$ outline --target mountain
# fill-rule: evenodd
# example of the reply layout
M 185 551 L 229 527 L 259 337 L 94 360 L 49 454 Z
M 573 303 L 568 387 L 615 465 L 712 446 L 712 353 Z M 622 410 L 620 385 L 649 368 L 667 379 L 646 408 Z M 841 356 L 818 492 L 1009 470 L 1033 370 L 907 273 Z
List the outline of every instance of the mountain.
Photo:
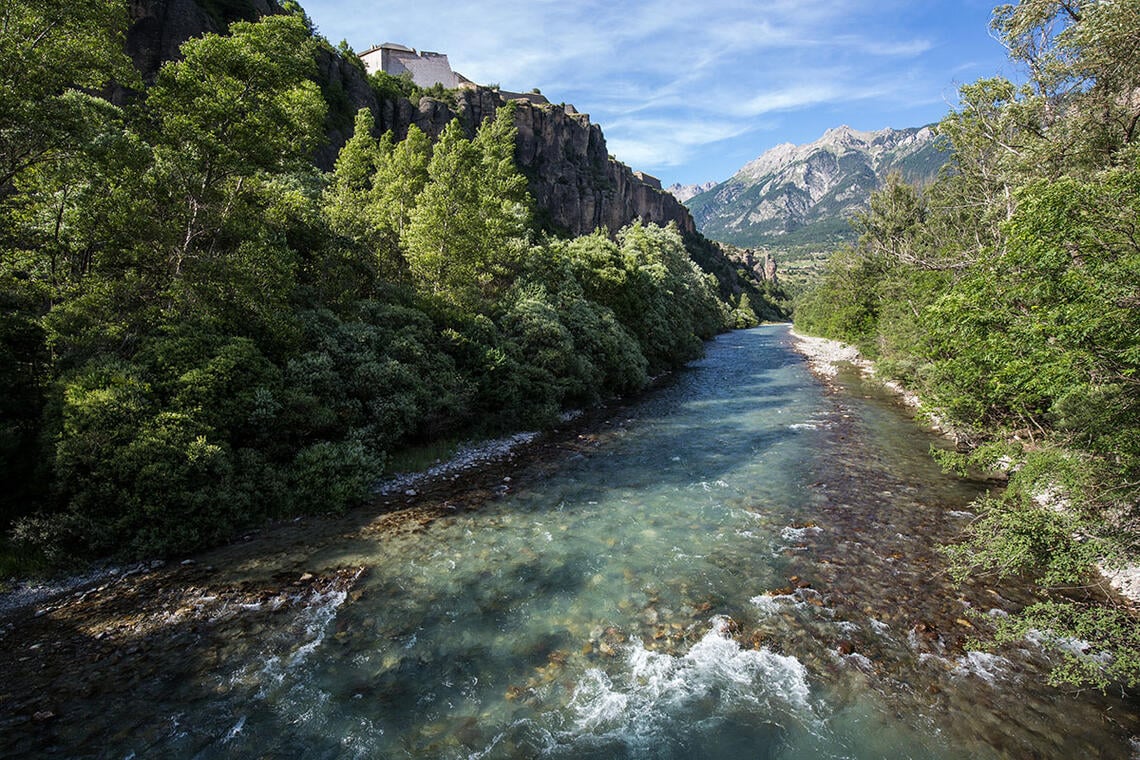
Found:
M 931 127 L 859 131 L 843 126 L 828 130 L 819 141 L 804 145 L 781 144 L 741 168 L 732 178 L 686 201 L 700 231 L 710 238 L 742 246 L 819 244 L 828 246 L 853 237 L 848 218 L 865 205 L 872 191 L 879 188 L 891 172 L 899 172 L 908 182 L 931 180 L 948 157 L 941 140 L 937 139 Z
M 683 185 L 679 183 L 675 183 L 664 189 L 683 203 L 695 196 L 708 191 L 716 187 L 718 183 L 714 181 L 699 184 Z

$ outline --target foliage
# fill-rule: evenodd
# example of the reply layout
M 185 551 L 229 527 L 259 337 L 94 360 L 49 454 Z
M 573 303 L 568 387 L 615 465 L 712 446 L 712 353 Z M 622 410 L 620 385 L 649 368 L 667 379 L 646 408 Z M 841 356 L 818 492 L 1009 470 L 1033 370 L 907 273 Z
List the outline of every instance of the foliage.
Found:
M 525 179 L 513 162 L 515 132 L 512 107 L 500 108 L 494 120 L 482 123 L 474 139 L 467 139 L 458 120 L 451 121 L 434 147 L 427 169 L 427 182 L 410 213 L 404 239 L 408 265 L 415 283 L 443 302 L 465 310 L 484 310 L 500 295 L 517 270 L 521 254 L 526 250 L 530 227 L 530 205 Z
M 977 503 L 978 517 L 952 553 L 959 573 L 1031 576 L 1042 600 L 1002 625 L 998 638 L 1010 641 L 1036 628 L 1054 645 L 1073 637 L 1089 642 L 1088 655 L 1065 654 L 1054 678 L 1081 684 L 1140 683 L 1140 644 L 1130 632 L 1128 612 L 1073 593 L 1089 585 L 1098 565 L 1118 567 L 1136 563 L 1140 488 L 1140 313 L 1136 287 L 1140 263 L 1134 223 L 1140 212 L 1140 177 L 1135 128 L 1140 118 L 1135 97 L 1138 69 L 1131 53 L 1140 3 L 1026 1 L 996 9 L 994 27 L 1029 75 L 1025 86 L 994 78 L 963 86 L 959 106 L 938 128 L 954 145 L 954 170 L 921 192 L 896 181 L 875 195 L 870 211 L 859 220 L 860 242 L 834 254 L 818 287 L 797 303 L 796 324 L 809 331 L 856 342 L 881 359 L 881 370 L 901 377 L 977 445 L 969 455 L 941 454 L 948 467 L 1007 470 L 1011 476 L 1004 492 Z
M 103 107 L 93 96 L 82 93 L 96 91 L 114 81 L 130 85 L 139 79 L 122 49 L 126 24 L 126 7 L 113 0 L 9 0 L 0 11 L 0 141 L 0 199 L 10 195 L 15 178 L 38 163 L 80 150 L 81 134 L 89 110 Z
M 370 83 L 378 99 L 391 101 L 403 98 L 418 102 L 420 89 L 413 83 L 411 72 L 405 72 L 399 76 L 390 74 L 381 70 L 378 70 L 369 76 Z
M 298 8 L 189 41 L 128 111 L 90 94 L 114 81 L 135 85 L 121 51 L 123 10 L 119 3 L 17 3 L 3 10 L 0 116 L 0 330 L 0 468 L 8 485 L 0 501 L 5 566 L 23 568 L 96 554 L 171 555 L 215 544 L 259 522 L 298 513 L 341 511 L 366 502 L 392 453 L 446 438 L 551 423 L 563 409 L 642 389 L 649 377 L 692 358 L 727 315 L 709 278 L 694 267 L 677 230 L 633 225 L 618 237 L 537 241 L 525 177 L 516 168 L 514 112 L 506 106 L 469 136 L 453 121 L 435 146 L 414 126 L 403 140 L 375 133 L 375 114 L 362 110 L 332 172 L 324 176 L 311 163 L 327 115 L 314 56 L 337 53 L 314 39 L 311 24 Z M 249 9 L 241 0 L 211 6 L 228 18 Z M 409 95 L 408 82 L 374 77 L 376 86 Z

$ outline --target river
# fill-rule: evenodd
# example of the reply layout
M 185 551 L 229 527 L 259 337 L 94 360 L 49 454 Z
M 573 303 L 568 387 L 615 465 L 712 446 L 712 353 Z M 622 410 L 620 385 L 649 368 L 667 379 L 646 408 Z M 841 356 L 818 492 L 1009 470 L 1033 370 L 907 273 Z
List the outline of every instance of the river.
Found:
M 1026 601 L 1017 586 L 951 585 L 938 549 L 971 518 L 968 505 L 984 486 L 942 474 L 927 453 L 940 440 L 916 426 L 893 402 L 849 375 L 831 392 L 811 376 L 782 325 L 723 335 L 709 345 L 706 357 L 587 435 L 553 467 L 524 469 L 505 479 L 490 502 L 398 531 L 359 531 L 341 540 L 299 541 L 291 551 L 313 568 L 342 568 L 338 580 L 314 589 L 301 601 L 270 592 L 213 609 L 218 625 L 185 626 L 160 653 L 114 657 L 58 713 L 5 729 L 0 751 L 75 757 L 646 758 L 1130 758 L 1140 729 L 1136 700 L 1045 686 L 1045 663 L 1033 642 L 991 653 L 967 648 L 978 627 Z

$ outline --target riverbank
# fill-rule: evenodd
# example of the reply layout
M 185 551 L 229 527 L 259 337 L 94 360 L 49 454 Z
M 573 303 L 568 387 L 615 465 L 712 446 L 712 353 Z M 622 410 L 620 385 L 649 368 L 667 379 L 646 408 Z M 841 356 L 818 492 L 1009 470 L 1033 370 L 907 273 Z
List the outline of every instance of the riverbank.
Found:
M 834 380 L 843 365 L 848 365 L 856 369 L 866 378 L 873 378 L 897 396 L 906 407 L 922 415 L 931 427 L 960 443 L 963 439 L 962 435 L 936 416 L 923 409 L 922 401 L 917 395 L 892 381 L 884 381 L 876 376 L 874 363 L 864 357 L 855 346 L 834 340 L 803 335 L 792 329 L 790 333 L 796 351 L 805 357 L 813 373 L 830 387 L 834 387 Z M 1120 568 L 1097 567 L 1108 588 L 1134 605 L 1140 605 L 1140 563 Z
M 872 378 L 899 397 L 904 405 L 914 410 L 919 410 L 922 406 L 920 398 L 896 382 L 880 379 L 876 375 L 874 363 L 863 356 L 857 347 L 836 340 L 807 336 L 799 333 L 793 328 L 789 333 L 793 340 L 794 349 L 805 357 L 812 372 L 829 385 L 833 385 L 833 380 L 840 370 L 840 366 L 845 364 L 854 367 L 866 378 Z
M 0 593 L 0 640 L 10 647 L 14 633 L 29 619 L 37 620 L 63 611 L 86 617 L 97 603 L 114 595 L 131 598 L 140 630 L 150 627 L 145 621 L 157 615 L 169 617 L 165 606 L 149 604 L 158 587 L 197 587 L 204 596 L 231 596 L 228 580 L 208 576 L 229 564 L 260 568 L 239 582 L 270 583 L 275 579 L 296 590 L 296 577 L 319 585 L 329 568 L 317 568 L 295 562 L 287 547 L 303 544 L 310 546 L 353 540 L 354 536 L 421 530 L 437 518 L 474 509 L 511 491 L 522 470 L 533 469 L 539 474 L 568 456 L 586 454 L 624 424 L 625 401 L 617 400 L 592 410 L 565 415 L 558 426 L 543 432 L 522 432 L 500 438 L 472 442 L 459 447 L 454 455 L 421 471 L 391 474 L 375 486 L 375 502 L 341 516 L 313 515 L 276 522 L 246 532 L 231 543 L 184 558 L 126 563 L 98 562 L 70 576 L 43 579 L 31 578 L 16 581 L 11 589 Z M 127 614 L 127 610 L 116 607 L 112 614 Z M 260 593 L 278 593 L 264 588 Z

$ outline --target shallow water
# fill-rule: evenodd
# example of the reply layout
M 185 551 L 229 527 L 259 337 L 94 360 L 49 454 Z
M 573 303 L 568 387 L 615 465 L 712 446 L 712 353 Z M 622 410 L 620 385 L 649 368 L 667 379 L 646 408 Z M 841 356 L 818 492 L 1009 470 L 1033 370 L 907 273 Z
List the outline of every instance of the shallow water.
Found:
M 786 327 L 769 327 L 722 336 L 669 386 L 613 420 L 597 439 L 552 472 L 503 483 L 503 495 L 479 510 L 436 520 L 423 529 L 313 548 L 312 565 L 368 568 L 351 589 L 332 587 L 274 611 L 272 599 L 229 612 L 223 635 L 184 636 L 185 647 L 129 676 L 132 687 L 92 691 L 88 714 L 63 716 L 50 749 L 72 757 L 795 758 L 1130 757 L 1130 736 L 1139 733 L 1135 701 L 1058 691 L 1043 685 L 1042 658 L 1032 644 L 988 654 L 963 648 L 985 617 L 1015 608 L 1022 599 L 1016 587 L 952 587 L 936 548 L 969 520 L 968 505 L 981 486 L 942 475 L 926 452 L 935 442 L 888 401 L 848 376 L 840 393 L 828 395 L 789 346 Z

